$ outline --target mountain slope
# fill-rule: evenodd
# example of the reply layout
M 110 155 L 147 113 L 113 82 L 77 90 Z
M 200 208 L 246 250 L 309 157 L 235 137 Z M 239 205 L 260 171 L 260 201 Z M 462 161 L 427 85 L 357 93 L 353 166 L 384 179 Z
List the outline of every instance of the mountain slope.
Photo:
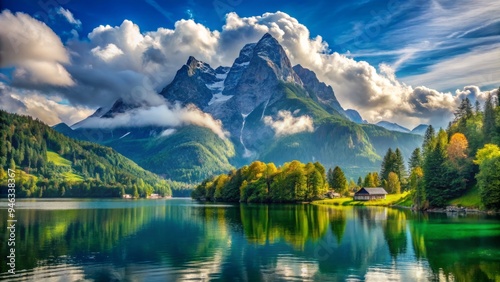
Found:
M 421 124 L 417 126 L 413 129 L 411 131 L 412 134 L 422 135 L 422 136 L 424 135 L 426 131 L 429 126 L 430 125 L 425 124 Z
M 350 120 L 356 123 L 361 124 L 367 124 L 368 122 L 362 118 L 358 111 L 352 109 L 348 109 L 344 111 L 346 112 L 345 113 Z
M 136 164 L 110 148 L 88 142 L 78 141 L 65 136 L 39 121 L 32 118 L 0 111 L 0 145 L 2 149 L 0 156 L 0 182 L 5 193 L 6 177 L 4 171 L 15 166 L 21 169 L 18 173 L 19 180 L 17 184 L 19 196 L 37 196 L 52 197 L 56 196 L 77 197 L 101 196 L 108 197 L 117 197 L 124 193 L 133 194 L 135 189 L 142 197 L 154 192 L 169 196 L 172 192 L 166 181 L 154 174 L 143 169 Z M 63 128 L 68 129 L 62 125 L 57 125 L 59 129 Z

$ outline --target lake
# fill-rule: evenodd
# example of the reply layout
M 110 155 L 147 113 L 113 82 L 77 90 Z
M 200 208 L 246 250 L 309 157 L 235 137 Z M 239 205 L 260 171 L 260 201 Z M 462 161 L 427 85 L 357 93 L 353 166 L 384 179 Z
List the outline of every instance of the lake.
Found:
M 426 214 L 384 207 L 327 207 L 311 205 L 262 205 L 202 204 L 189 199 L 173 199 L 164 200 L 56 199 L 18 200 L 16 208 L 16 275 L 7 274 L 6 258 L 9 254 L 7 243 L 7 208 L 0 209 L 1 251 L 0 280 L 23 281 L 288 281 L 418 281 L 440 280 L 461 281 L 500 281 L 500 217 L 482 214 L 466 215 Z M 4 199 L 1 207 L 8 207 Z

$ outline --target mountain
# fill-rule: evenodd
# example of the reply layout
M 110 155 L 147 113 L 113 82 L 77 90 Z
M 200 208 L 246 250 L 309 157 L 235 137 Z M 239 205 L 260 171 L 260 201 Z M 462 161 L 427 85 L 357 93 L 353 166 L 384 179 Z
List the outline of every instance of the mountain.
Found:
M 412 132 L 408 129 L 396 123 L 392 123 L 387 121 L 381 121 L 377 123 L 376 124 L 376 125 L 384 128 L 391 131 L 394 131 L 408 133 Z
M 191 105 L 221 121 L 224 129 L 229 132 L 229 138 L 221 138 L 207 128 L 193 125 L 172 128 L 156 126 L 135 128 L 129 127 L 110 129 L 77 127 L 71 132 L 64 128 L 60 129 L 68 135 L 110 146 L 149 170 L 173 180 L 194 183 L 216 174 L 226 173 L 235 167 L 246 165 L 256 159 L 279 164 L 296 159 L 302 162 L 320 161 L 327 167 L 341 165 L 349 176 L 356 177 L 368 171 L 378 170 L 381 158 L 389 147 L 399 147 L 408 158 L 412 150 L 420 145 L 422 138 L 415 135 L 390 131 L 374 125 L 363 124 L 361 116 L 353 110 L 344 110 L 335 95 L 333 88 L 320 81 L 314 72 L 300 65 L 293 66 L 282 46 L 270 34 L 266 34 L 258 42 L 245 45 L 230 67 L 221 66 L 214 69 L 208 64 L 191 57 L 180 67 L 172 81 L 158 93 L 170 104 Z M 93 114 L 103 120 L 119 115 L 141 105 L 127 105 L 118 100 L 105 114 L 102 110 Z
M 368 122 L 362 118 L 362 117 L 359 113 L 359 112 L 353 109 L 349 109 L 345 110 L 345 113 L 350 120 L 358 124 L 367 124 Z
M 139 195 L 145 196 L 154 192 L 166 195 L 171 195 L 171 190 L 167 182 L 151 172 L 145 170 L 132 161 L 110 148 L 90 142 L 75 140 L 55 131 L 59 130 L 68 134 L 73 130 L 65 124 L 59 124 L 52 128 L 30 117 L 11 114 L 0 110 L 0 145 L 2 149 L 0 156 L 0 185 L 2 192 L 6 192 L 7 180 L 4 170 L 15 166 L 19 169 L 17 173 L 16 194 L 20 196 L 56 197 L 60 196 L 71 197 L 118 197 L 124 193 L 133 194 L 135 189 Z
M 419 135 L 424 135 L 426 131 L 429 126 L 430 125 L 425 124 L 421 124 L 415 127 L 415 128 L 411 130 L 411 133 Z
M 315 73 L 312 71 L 301 66 L 301 65 L 297 65 L 292 68 L 297 74 L 304 84 L 304 87 L 314 101 L 328 108 L 325 108 L 330 114 L 335 115 L 340 114 L 345 117 L 348 117 L 340 104 L 336 98 L 332 87 L 324 83 L 319 81 Z M 331 110 L 327 109 L 331 106 Z

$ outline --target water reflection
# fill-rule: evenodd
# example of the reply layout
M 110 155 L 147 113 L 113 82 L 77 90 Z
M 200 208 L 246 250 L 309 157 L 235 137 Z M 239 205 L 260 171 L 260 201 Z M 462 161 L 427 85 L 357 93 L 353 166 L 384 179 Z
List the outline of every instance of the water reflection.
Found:
M 367 280 L 421 281 L 434 280 L 480 281 L 500 280 L 500 219 L 482 215 L 459 217 L 436 214 L 429 215 L 402 210 L 378 207 L 326 207 L 310 205 L 206 205 L 186 200 L 163 201 L 115 201 L 103 204 L 108 208 L 92 209 L 99 201 L 63 203 L 72 209 L 64 210 L 51 209 L 55 202 L 40 201 L 28 203 L 30 208 L 35 205 L 39 209 L 21 209 L 17 212 L 18 220 L 16 255 L 17 280 L 44 280 L 50 277 L 54 280 L 133 281 L 178 281 L 193 280 L 250 281 L 308 280 L 331 281 L 352 279 Z M 6 235 L 0 237 L 1 257 L 7 256 Z M 0 214 L 0 228 L 6 229 L 6 214 Z M 7 265 L 1 264 L 0 279 L 6 278 Z

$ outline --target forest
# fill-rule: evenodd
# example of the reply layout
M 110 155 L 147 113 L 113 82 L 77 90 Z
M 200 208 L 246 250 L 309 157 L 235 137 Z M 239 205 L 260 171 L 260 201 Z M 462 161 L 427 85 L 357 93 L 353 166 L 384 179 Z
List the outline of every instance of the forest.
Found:
M 326 172 L 324 167 L 318 162 L 304 164 L 298 161 L 293 161 L 278 168 L 272 163 L 266 164 L 260 161 L 256 161 L 251 164 L 236 170 L 232 170 L 229 174 L 223 174 L 213 178 L 205 180 L 193 190 L 192 197 L 196 199 L 211 201 L 238 202 L 274 202 L 281 203 L 286 202 L 309 201 L 315 199 L 319 199 L 326 191 Z
M 8 169 L 16 170 L 16 196 L 21 197 L 118 197 L 126 194 L 130 194 L 135 197 L 145 197 L 153 193 L 157 193 L 163 196 L 171 196 L 171 188 L 167 182 L 156 175 L 143 169 L 136 164 L 110 148 L 84 141 L 78 141 L 67 137 L 38 120 L 25 116 L 0 111 L 0 190 L 2 194 L 6 194 Z
M 437 131 L 432 127 L 428 128 L 424 138 L 421 153 L 416 149 L 413 154 L 410 166 L 409 189 L 413 190 L 413 199 L 415 207 L 419 209 L 425 209 L 429 207 L 442 207 L 451 199 L 459 197 L 467 193 L 478 191 L 482 207 L 489 209 L 500 209 L 500 107 L 499 103 L 500 87 L 496 96 L 489 94 L 483 106 L 477 100 L 474 107 L 468 98 L 463 99 L 455 114 L 455 120 L 451 122 L 446 130 L 442 129 Z

